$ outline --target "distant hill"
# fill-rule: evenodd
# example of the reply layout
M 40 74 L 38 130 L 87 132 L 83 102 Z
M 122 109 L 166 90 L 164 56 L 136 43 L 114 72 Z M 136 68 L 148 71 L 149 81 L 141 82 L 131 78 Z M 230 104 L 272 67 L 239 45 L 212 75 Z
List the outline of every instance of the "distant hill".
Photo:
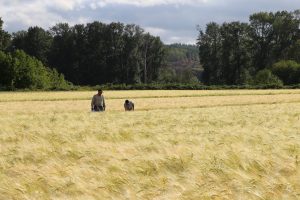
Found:
M 200 63 L 199 54 L 199 50 L 197 46 L 196 45 L 180 44 L 169 44 L 171 45 L 166 45 L 166 62 L 167 68 L 175 70 L 177 74 L 181 74 L 185 71 L 191 71 L 194 75 L 198 77 L 199 81 L 201 79 L 201 75 L 203 71 L 203 69 Z
M 166 59 L 167 63 L 168 66 L 177 69 L 196 68 L 202 68 L 200 64 L 199 57 L 199 51 L 197 46 L 196 45 L 178 44 L 172 44 L 170 45 L 166 45 L 167 51 Z

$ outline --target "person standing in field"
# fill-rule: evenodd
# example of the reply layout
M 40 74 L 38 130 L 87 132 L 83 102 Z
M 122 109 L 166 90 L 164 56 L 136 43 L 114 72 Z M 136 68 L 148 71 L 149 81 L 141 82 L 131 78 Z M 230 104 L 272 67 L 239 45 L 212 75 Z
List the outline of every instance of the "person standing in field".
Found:
M 126 100 L 124 104 L 125 111 L 134 111 L 134 103 L 128 100 Z
M 105 111 L 106 106 L 105 103 L 105 99 L 103 95 L 103 92 L 100 88 L 98 91 L 98 94 L 94 95 L 91 102 L 91 110 L 95 112 L 101 112 Z

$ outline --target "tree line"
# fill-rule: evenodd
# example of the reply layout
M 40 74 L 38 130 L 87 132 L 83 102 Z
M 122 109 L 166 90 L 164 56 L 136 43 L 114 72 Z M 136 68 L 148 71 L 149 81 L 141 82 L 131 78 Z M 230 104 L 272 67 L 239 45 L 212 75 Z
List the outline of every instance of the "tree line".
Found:
M 55 68 L 58 72 L 63 74 L 67 80 L 77 85 L 97 85 L 109 83 L 119 84 L 122 83 L 130 84 L 139 83 L 149 83 L 157 80 L 159 69 L 162 66 L 164 57 L 164 46 L 159 37 L 155 37 L 146 32 L 137 25 L 126 25 L 122 23 L 113 23 L 107 24 L 95 21 L 96 22 L 85 24 L 77 24 L 73 26 L 66 23 L 60 23 L 52 27 L 48 30 L 38 27 L 31 27 L 26 31 L 20 31 L 12 34 L 12 38 L 9 49 L 13 51 L 17 49 L 21 49 L 31 56 L 33 56 L 43 62 L 48 67 Z
M 295 84 L 300 83 L 300 10 L 292 12 L 283 11 L 272 13 L 263 12 L 252 14 L 249 19 L 249 23 L 234 22 L 219 24 L 214 22 L 207 24 L 205 31 L 200 30 L 198 40 L 200 61 L 204 68 L 203 79 L 204 83 L 210 85 L 224 85 L 261 84 Z
M 234 22 L 219 24 L 214 22 L 207 24 L 205 30 L 200 30 L 197 46 L 180 44 L 164 45 L 160 38 L 150 35 L 137 25 L 132 24 L 114 23 L 107 24 L 96 21 L 91 23 L 71 25 L 64 23 L 60 23 L 46 30 L 37 26 L 10 34 L 3 30 L 3 22 L 0 17 L 0 89 L 28 88 L 37 89 L 66 88 L 72 85 L 88 85 L 92 86 L 104 84 L 122 85 L 127 84 L 153 84 L 157 83 L 168 84 L 172 83 L 199 84 L 199 80 L 206 85 L 290 85 L 300 84 L 300 10 L 292 12 L 283 11 L 272 13 L 261 12 L 251 15 L 248 23 Z

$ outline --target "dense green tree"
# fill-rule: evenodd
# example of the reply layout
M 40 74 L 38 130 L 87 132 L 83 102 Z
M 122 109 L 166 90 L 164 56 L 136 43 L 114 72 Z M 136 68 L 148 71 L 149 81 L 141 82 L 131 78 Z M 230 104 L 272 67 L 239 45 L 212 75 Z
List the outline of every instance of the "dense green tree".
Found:
M 48 64 L 48 57 L 50 49 L 52 42 L 52 37 L 50 33 L 39 27 L 31 27 L 26 31 L 21 31 L 14 34 L 13 33 L 13 37 L 12 44 L 14 49 L 21 49 L 25 51 L 28 54 L 35 57 L 41 61 L 45 64 Z
M 206 31 L 200 31 L 198 41 L 200 60 L 204 68 L 203 79 L 206 84 L 246 84 L 250 82 L 252 78 L 256 78 L 258 71 L 267 76 L 269 72 L 263 71 L 264 69 L 271 68 L 273 64 L 281 60 L 294 60 L 299 62 L 300 58 L 300 11 L 291 12 L 281 11 L 283 12 L 270 13 L 262 12 L 251 15 L 249 24 L 237 22 L 225 23 L 221 25 L 214 23 L 207 24 Z M 284 84 L 294 84 L 300 80 L 288 78 L 289 81 L 283 80 Z M 294 73 L 293 71 L 288 72 L 286 67 L 286 73 Z M 272 69 L 273 73 L 278 72 Z M 284 77 L 277 74 L 280 78 Z
M 198 42 L 200 54 L 200 60 L 203 66 L 204 70 L 204 74 L 203 74 L 205 83 L 210 84 L 242 84 L 245 82 L 244 78 L 244 74 L 250 70 L 251 64 L 251 59 L 248 50 L 250 44 L 249 37 L 249 27 L 247 24 L 238 22 L 234 22 L 230 23 L 224 23 L 221 27 L 215 23 L 211 23 L 207 25 L 207 28 L 205 33 L 201 31 L 199 37 Z
M 299 25 L 299 20 L 295 19 L 293 13 L 290 13 L 286 11 L 281 11 L 283 12 L 279 12 L 275 13 L 274 18 L 273 26 L 274 32 L 274 37 L 273 35 L 274 40 L 273 43 L 274 43 L 272 55 L 273 56 L 273 60 L 271 61 L 275 62 L 278 61 L 282 59 L 288 59 L 289 55 L 288 49 L 292 46 L 294 46 L 297 41 L 298 37 Z
M 160 39 L 161 38 L 151 36 L 150 34 L 146 34 L 143 38 L 143 43 L 142 50 L 144 59 L 143 63 L 144 65 L 143 72 L 143 77 L 144 83 L 148 83 L 154 80 L 158 80 L 158 75 L 159 69 L 164 60 L 165 50 L 163 44 Z
M 268 69 L 264 69 L 257 72 L 254 78 L 253 84 L 256 85 L 267 85 L 278 86 L 282 86 L 283 84 L 283 82 L 275 75 L 269 70 Z
M 23 51 L 17 50 L 12 53 L 5 53 L 0 50 L 0 86 L 3 88 L 12 89 L 16 88 L 17 89 L 22 89 L 26 88 L 33 89 L 45 89 L 56 88 L 58 89 L 67 88 L 71 85 L 63 79 L 65 78 L 55 70 L 53 70 L 44 66 L 41 61 L 37 60 L 35 57 L 31 57 Z
M 294 44 L 289 47 L 288 52 L 288 56 L 289 54 L 288 59 L 296 60 L 295 61 L 299 63 L 300 63 L 300 39 L 297 39 L 294 43 Z
M 300 21 L 296 17 L 295 12 L 280 11 L 282 12 L 270 13 L 257 13 L 250 16 L 250 25 L 252 29 L 251 34 L 251 40 L 253 45 L 251 51 L 255 53 L 253 53 L 253 64 L 256 70 L 260 70 L 264 68 L 272 65 L 273 63 L 283 59 L 287 59 L 291 57 L 292 52 L 290 50 L 292 47 L 297 48 L 297 41 L 299 38 L 299 29 Z
M 143 61 L 143 59 L 141 55 L 142 36 L 144 32 L 139 26 L 135 25 L 131 24 L 133 25 L 126 25 L 124 30 L 124 34 L 123 36 L 125 43 L 123 53 L 123 61 L 121 65 L 121 82 L 124 83 L 142 83 L 141 76 Z
M 51 29 L 53 41 L 49 62 L 51 66 L 57 66 L 58 71 L 65 74 L 66 78 L 75 84 L 86 85 L 94 85 L 106 83 L 130 83 L 151 82 L 158 79 L 159 68 L 162 67 L 164 56 L 164 49 L 163 44 L 159 38 L 144 33 L 143 29 L 135 25 L 125 25 L 121 23 L 116 23 L 106 24 L 99 22 L 95 22 L 85 25 L 76 25 L 71 27 L 66 24 L 59 24 Z
M 9 45 L 11 36 L 10 35 L 9 33 L 3 30 L 3 21 L 0 16 L 0 51 L 6 50 L 6 49 Z
M 11 87 L 13 84 L 14 71 L 12 63 L 13 63 L 11 55 L 7 54 L 6 54 L 2 51 L 0 51 L 0 86 L 3 87 L 11 88 Z
M 159 78 L 158 76 L 158 81 L 161 83 L 174 83 L 178 82 L 178 77 L 176 72 L 175 69 L 174 69 L 170 67 L 166 67 L 161 69 L 160 68 Z
M 221 64 L 222 62 L 221 79 L 225 84 L 232 85 L 237 84 L 241 84 L 245 83 L 243 74 L 250 70 L 251 65 L 250 60 L 251 62 L 249 51 L 248 53 L 249 41 L 249 28 L 248 24 L 244 23 L 236 22 L 230 23 L 224 23 L 221 28 L 220 32 L 221 32 L 222 41 L 221 50 Z
M 51 33 L 53 37 L 53 41 L 49 57 L 49 61 L 50 65 L 56 67 L 58 71 L 66 75 L 67 79 L 76 84 L 80 84 L 81 75 L 83 77 L 86 69 L 80 69 L 80 64 L 84 62 L 83 54 L 80 52 L 85 51 L 86 39 L 84 27 L 77 25 L 73 28 L 65 23 L 61 23 L 51 28 Z M 89 66 L 86 66 L 87 69 Z M 89 58 L 85 58 L 88 60 Z
M 220 62 L 221 54 L 221 39 L 220 26 L 216 23 L 208 23 L 206 29 L 204 33 L 201 29 L 200 31 L 199 38 L 198 37 L 199 52 L 200 62 L 202 63 L 204 70 L 203 75 L 203 79 L 204 83 L 209 84 L 220 84 L 221 82 L 221 75 L 222 67 Z
M 300 64 L 297 63 L 297 62 L 290 60 L 283 60 L 273 64 L 273 65 L 271 69 L 273 73 L 279 77 L 284 83 L 285 84 L 289 85 L 290 84 L 295 84 L 300 83 Z
M 272 25 L 274 21 L 274 17 L 273 13 L 259 12 L 261 13 L 256 13 L 250 16 L 250 21 L 251 33 L 250 31 L 252 45 L 253 57 L 253 65 L 257 71 L 264 69 L 266 66 L 270 65 L 270 60 L 273 44 L 274 29 Z

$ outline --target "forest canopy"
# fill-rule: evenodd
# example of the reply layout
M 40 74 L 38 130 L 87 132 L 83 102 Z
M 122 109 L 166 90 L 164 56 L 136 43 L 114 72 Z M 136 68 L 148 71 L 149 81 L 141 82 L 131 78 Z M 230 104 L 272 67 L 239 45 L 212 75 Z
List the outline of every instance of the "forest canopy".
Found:
M 219 24 L 214 22 L 207 24 L 206 29 L 200 31 L 198 41 L 200 61 L 204 69 L 203 78 L 204 83 L 209 85 L 213 84 L 224 85 L 258 84 L 255 78 L 257 74 L 263 74 L 268 75 L 267 70 L 286 84 L 293 84 L 300 83 L 300 80 L 292 76 L 297 76 L 299 70 L 298 63 L 300 63 L 300 10 L 292 12 L 283 11 L 272 13 L 262 12 L 251 15 L 249 19 L 249 23 L 234 22 Z M 275 84 L 281 83 L 277 79 L 273 79 Z M 282 75 L 286 73 L 290 75 Z
M 82 86 L 92 86 L 104 84 L 149 84 L 158 83 L 165 84 L 174 83 L 216 85 L 295 85 L 300 83 L 300 10 L 291 12 L 281 11 L 268 13 L 264 12 L 255 13 L 250 16 L 248 23 L 236 21 L 220 24 L 213 22 L 207 24 L 205 29 L 199 31 L 198 41 L 196 45 L 182 44 L 164 44 L 159 37 L 151 35 L 135 24 L 111 23 L 107 24 L 97 21 L 85 24 L 76 24 L 72 26 L 67 23 L 59 23 L 47 30 L 36 26 L 10 34 L 3 29 L 3 22 L 0 17 L 0 88 L 8 89 L 19 88 L 39 89 L 64 88 L 72 84 Z

